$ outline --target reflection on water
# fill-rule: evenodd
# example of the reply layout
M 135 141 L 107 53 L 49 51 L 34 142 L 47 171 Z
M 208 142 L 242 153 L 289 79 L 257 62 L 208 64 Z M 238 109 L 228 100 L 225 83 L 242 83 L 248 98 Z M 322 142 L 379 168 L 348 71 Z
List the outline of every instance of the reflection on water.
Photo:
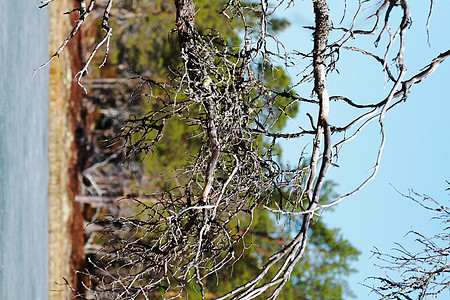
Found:
M 48 69 L 42 70 L 32 79 L 33 69 L 45 61 L 48 55 L 48 12 L 38 9 L 39 1 L 19 0 L 0 0 L 0 148 L 0 299 L 48 299 L 48 153 L 47 149 L 48 131 Z

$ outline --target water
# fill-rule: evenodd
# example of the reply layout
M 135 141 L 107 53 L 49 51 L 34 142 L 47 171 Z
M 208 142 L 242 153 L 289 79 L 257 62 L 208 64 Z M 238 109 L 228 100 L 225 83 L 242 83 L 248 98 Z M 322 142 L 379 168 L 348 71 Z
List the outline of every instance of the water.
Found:
M 43 63 L 48 56 L 48 23 L 49 19 L 47 11 L 38 9 L 39 0 L 0 0 L 0 173 L 0 299 L 18 299 L 29 300 L 48 299 L 48 151 L 48 69 L 43 69 L 32 79 L 33 69 Z

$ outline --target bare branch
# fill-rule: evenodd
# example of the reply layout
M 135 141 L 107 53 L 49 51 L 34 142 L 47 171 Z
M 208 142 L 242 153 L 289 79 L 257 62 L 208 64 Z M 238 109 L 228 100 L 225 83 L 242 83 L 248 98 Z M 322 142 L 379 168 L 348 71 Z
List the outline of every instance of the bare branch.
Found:
M 450 250 L 448 247 L 450 240 L 450 236 L 447 225 L 450 220 L 450 209 L 440 204 L 433 199 L 425 195 L 420 195 L 412 190 L 407 195 L 399 193 L 404 197 L 409 199 L 419 204 L 425 209 L 437 213 L 433 219 L 440 221 L 443 226 L 442 231 L 429 238 L 414 229 L 407 234 L 413 236 L 422 249 L 415 253 L 410 251 L 398 243 L 394 250 L 394 254 L 389 254 L 383 253 L 377 250 L 373 251 L 373 255 L 385 265 L 379 267 L 387 271 L 386 277 L 371 277 L 367 279 L 379 284 L 373 286 L 365 285 L 369 288 L 383 299 L 413 299 L 411 298 L 424 299 L 427 297 L 435 297 L 445 291 L 450 287 Z

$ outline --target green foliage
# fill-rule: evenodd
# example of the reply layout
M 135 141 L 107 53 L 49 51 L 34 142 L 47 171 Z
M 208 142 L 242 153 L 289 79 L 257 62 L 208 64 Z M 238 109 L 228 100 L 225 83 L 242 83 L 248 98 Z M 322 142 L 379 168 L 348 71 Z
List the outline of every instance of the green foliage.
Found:
M 266 115 L 269 121 L 273 122 L 273 125 L 271 126 L 272 132 L 278 132 L 283 129 L 288 118 L 294 118 L 298 111 L 298 102 L 289 97 L 285 96 L 290 95 L 295 96 L 295 94 L 286 92 L 287 89 L 289 89 L 291 82 L 290 78 L 281 67 L 271 67 L 267 63 L 258 65 L 259 74 L 261 74 L 261 81 L 270 89 L 263 98 L 268 103 L 262 103 L 263 106 L 268 108 Z
M 121 7 L 135 12 L 137 17 L 121 20 L 112 20 L 111 27 L 118 30 L 112 37 L 111 61 L 113 65 L 121 66 L 123 72 L 128 73 L 136 72 L 142 75 L 147 76 L 159 81 L 164 79 L 170 70 L 174 70 L 181 64 L 180 51 L 177 34 L 175 30 L 175 8 L 172 1 L 161 1 L 139 0 L 132 3 L 124 1 Z M 241 43 L 235 30 L 231 28 L 227 18 L 217 13 L 221 10 L 226 1 L 222 0 L 216 1 L 200 0 L 195 2 L 198 9 L 196 19 L 196 28 L 202 34 L 209 28 L 221 28 L 221 33 L 232 45 Z
M 198 149 L 199 142 L 194 136 L 194 127 L 186 127 L 184 122 L 177 118 L 178 119 L 173 119 L 165 125 L 163 132 L 163 140 L 154 148 L 152 153 L 143 157 L 143 162 L 146 169 L 154 183 L 151 187 L 153 189 L 157 186 L 165 189 L 169 189 L 175 185 L 181 185 L 175 178 L 179 178 L 179 171 L 190 159 Z M 166 172 L 172 172 L 168 176 L 158 176 Z M 165 180 L 168 178 L 173 178 L 173 180 Z M 162 179 L 164 177 L 164 182 Z

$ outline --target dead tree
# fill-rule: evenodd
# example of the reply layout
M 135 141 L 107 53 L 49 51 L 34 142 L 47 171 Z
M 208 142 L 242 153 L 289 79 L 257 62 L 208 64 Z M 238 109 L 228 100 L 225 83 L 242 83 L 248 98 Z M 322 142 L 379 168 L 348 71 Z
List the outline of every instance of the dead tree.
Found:
M 195 4 L 193 0 L 174 0 L 177 13 L 175 22 L 183 65 L 168 75 L 170 81 L 163 83 L 141 76 L 142 86 L 149 88 L 147 94 L 157 109 L 127 120 L 121 134 L 126 143 L 124 150 L 128 156 L 137 152 L 149 153 L 162 138 L 165 124 L 173 117 L 180 118 L 193 127 L 202 142 L 195 157 L 190 160 L 182 171 L 182 183 L 178 188 L 159 194 L 157 203 L 150 204 L 140 203 L 142 210 L 138 217 L 118 219 L 126 230 L 112 251 L 93 262 L 99 272 L 91 275 L 92 285 L 88 287 L 92 296 L 99 298 L 133 299 L 167 292 L 166 297 L 180 297 L 188 285 L 193 285 L 206 297 L 206 282 L 216 279 L 221 269 L 231 266 L 242 257 L 247 247 L 244 238 L 251 228 L 253 215 L 263 208 L 285 220 L 295 220 L 301 224 L 295 235 L 262 264 L 259 275 L 216 299 L 252 299 L 264 293 L 274 300 L 285 285 L 305 250 L 311 221 L 325 209 L 353 195 L 367 184 L 377 174 L 385 140 L 384 118 L 389 111 L 405 102 L 413 87 L 431 74 L 450 54 L 450 50 L 438 55 L 418 73 L 406 79 L 405 55 L 407 31 L 412 23 L 408 0 L 359 1 L 349 26 L 335 27 L 326 0 L 312 0 L 315 22 L 304 30 L 312 30 L 313 46 L 308 53 L 284 53 L 283 45 L 268 29 L 274 13 L 282 4 L 289 6 L 295 1 L 228 1 L 220 13 L 232 22 L 241 23 L 244 29 L 242 46 L 233 47 L 222 37 L 218 28 L 200 34 L 195 27 Z M 381 141 L 371 174 L 354 189 L 331 203 L 320 203 L 320 195 L 329 169 L 337 163 L 339 151 L 373 121 L 380 125 Z M 327 89 L 327 75 L 336 70 L 341 53 L 350 51 L 361 54 L 380 63 L 387 79 L 385 96 L 369 104 L 362 104 L 343 95 L 330 95 Z M 274 68 L 280 60 L 286 65 L 304 64 L 303 76 L 294 86 L 312 83 L 313 94 L 309 97 L 296 95 L 293 89 L 282 91 L 270 89 L 263 75 Z M 287 109 L 295 103 L 307 103 L 316 107 L 304 116 L 310 121 L 309 127 L 286 133 L 272 130 L 278 119 L 288 116 Z M 301 150 L 309 147 L 309 159 L 302 151 L 296 168 L 287 168 L 280 164 L 274 152 L 274 146 L 280 139 L 296 139 Z M 342 101 L 361 112 L 342 126 L 330 124 L 330 101 Z M 109 0 L 105 6 L 102 25 L 104 35 L 89 57 L 85 67 L 75 76 L 79 83 L 98 49 L 106 44 L 106 54 L 112 30 L 107 23 L 114 0 Z M 57 56 L 82 25 L 97 3 L 93 0 L 87 5 L 83 0 L 80 7 L 71 12 L 80 14 L 78 22 L 66 40 L 49 61 Z M 366 35 L 376 35 L 373 42 L 385 50 L 381 56 L 353 45 L 352 41 Z M 368 21 L 373 25 L 370 30 L 359 30 L 356 24 L 362 11 L 373 4 L 376 10 Z M 248 24 L 248 14 L 257 15 L 258 28 Z M 270 39 L 276 44 L 278 51 L 272 51 L 268 45 Z M 398 25 L 393 28 L 391 24 L 398 15 Z M 289 104 L 281 106 L 281 98 L 289 100 Z M 431 17 L 434 0 L 429 0 Z M 275 276 L 266 276 L 273 269 Z

